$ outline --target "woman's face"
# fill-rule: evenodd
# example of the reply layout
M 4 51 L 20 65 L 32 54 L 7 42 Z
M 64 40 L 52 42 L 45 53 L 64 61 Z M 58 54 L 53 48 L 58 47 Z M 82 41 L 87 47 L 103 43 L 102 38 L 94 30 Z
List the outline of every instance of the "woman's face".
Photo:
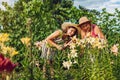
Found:
M 67 35 L 72 36 L 75 34 L 76 30 L 75 28 L 68 28 L 67 31 Z
M 90 23 L 85 23 L 81 25 L 81 29 L 84 31 L 86 31 L 90 30 Z

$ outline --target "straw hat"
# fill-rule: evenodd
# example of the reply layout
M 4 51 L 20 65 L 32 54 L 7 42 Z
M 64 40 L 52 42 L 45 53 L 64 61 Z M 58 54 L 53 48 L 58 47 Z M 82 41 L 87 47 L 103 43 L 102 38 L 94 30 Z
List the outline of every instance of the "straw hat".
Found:
M 79 31 L 77 26 L 79 25 L 69 22 L 64 22 L 61 26 L 62 29 L 65 33 L 70 26 L 71 26 L 75 28 Z
M 79 20 L 79 25 L 77 26 L 80 26 L 85 23 L 88 22 L 92 22 L 86 17 L 81 17 Z

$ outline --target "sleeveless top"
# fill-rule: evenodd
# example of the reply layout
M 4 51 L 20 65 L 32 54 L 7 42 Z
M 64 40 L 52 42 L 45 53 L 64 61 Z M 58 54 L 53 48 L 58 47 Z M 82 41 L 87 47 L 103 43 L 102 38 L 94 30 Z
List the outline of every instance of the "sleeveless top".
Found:
M 51 46 L 46 40 L 44 40 L 42 45 L 42 49 L 41 58 L 51 60 L 53 60 L 54 55 L 56 54 L 56 50 L 58 50 L 56 48 Z M 62 30 L 58 30 L 60 31 L 60 35 L 56 38 L 52 40 L 57 44 L 63 44 L 64 42 L 63 38 L 62 40 L 63 32 Z
M 91 36 L 94 37 L 98 37 L 98 34 L 95 34 L 95 29 L 96 25 L 95 24 L 92 24 L 91 28 L 92 26 L 92 31 Z
M 58 36 L 58 37 L 54 39 L 54 42 L 58 44 L 63 44 L 64 42 L 63 38 L 62 40 L 63 32 L 62 30 L 58 30 L 60 31 L 60 36 Z

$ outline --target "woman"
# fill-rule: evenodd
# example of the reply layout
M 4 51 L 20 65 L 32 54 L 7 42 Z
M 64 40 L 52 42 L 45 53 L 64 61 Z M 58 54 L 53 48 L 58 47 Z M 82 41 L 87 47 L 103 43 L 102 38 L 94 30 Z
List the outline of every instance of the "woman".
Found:
M 104 39 L 105 39 L 105 38 L 100 28 L 96 25 L 91 23 L 91 21 L 86 18 L 88 17 L 82 17 L 79 19 L 79 23 L 78 27 L 80 30 L 80 32 L 81 38 L 85 38 L 89 36 L 92 37 L 98 37 Z M 88 35 L 89 34 L 91 35 Z
M 53 52 L 53 49 L 55 49 L 61 50 L 65 49 L 70 42 L 71 41 L 71 37 L 72 37 L 78 34 L 78 30 L 77 25 L 69 22 L 64 22 L 61 27 L 62 27 L 62 30 L 58 30 L 54 32 L 43 41 L 42 48 L 42 52 L 43 50 L 41 57 L 44 58 L 50 59 L 52 56 L 54 54 L 49 51 L 51 50 L 48 49 L 52 49 L 52 52 Z M 51 53 L 47 54 L 49 52 L 50 52 Z
M 63 30 L 58 30 L 54 32 L 43 41 L 42 42 L 41 49 L 42 47 L 42 52 L 41 56 L 45 61 L 45 63 L 47 62 L 51 67 L 51 69 L 50 67 L 51 72 L 52 77 L 54 74 L 53 69 L 51 64 L 53 63 L 53 58 L 55 54 L 56 49 L 61 50 L 63 50 L 67 47 L 71 40 L 71 36 L 72 37 L 78 34 L 78 30 L 77 25 L 69 22 L 65 22 L 61 25 L 62 29 Z M 45 66 L 46 68 L 46 64 L 45 65 L 44 63 L 43 69 L 44 77 L 45 77 L 46 70 Z

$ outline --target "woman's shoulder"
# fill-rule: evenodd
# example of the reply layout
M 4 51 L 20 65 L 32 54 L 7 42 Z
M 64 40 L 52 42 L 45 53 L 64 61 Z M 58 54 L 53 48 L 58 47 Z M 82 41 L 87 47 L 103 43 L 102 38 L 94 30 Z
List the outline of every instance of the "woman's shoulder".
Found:
M 95 25 L 95 29 L 98 30 L 101 28 L 97 25 Z
M 55 33 L 56 34 L 62 33 L 62 30 L 58 29 L 54 31 L 53 34 Z
M 63 34 L 63 31 L 60 29 L 59 29 L 54 32 L 58 32 L 59 34 Z
M 61 29 L 59 29 L 55 31 L 63 32 Z
M 95 30 L 99 29 L 99 26 L 95 24 L 92 24 L 92 28 Z
M 49 39 L 55 38 L 59 36 L 61 36 L 62 32 L 61 30 L 55 30 L 54 32 L 49 35 L 46 39 L 46 40 Z
M 62 30 L 58 29 L 59 30 L 55 30 L 51 35 L 60 36 L 62 36 L 63 32 Z
M 96 34 L 100 33 L 101 32 L 101 28 L 97 25 L 95 25 L 94 30 Z

